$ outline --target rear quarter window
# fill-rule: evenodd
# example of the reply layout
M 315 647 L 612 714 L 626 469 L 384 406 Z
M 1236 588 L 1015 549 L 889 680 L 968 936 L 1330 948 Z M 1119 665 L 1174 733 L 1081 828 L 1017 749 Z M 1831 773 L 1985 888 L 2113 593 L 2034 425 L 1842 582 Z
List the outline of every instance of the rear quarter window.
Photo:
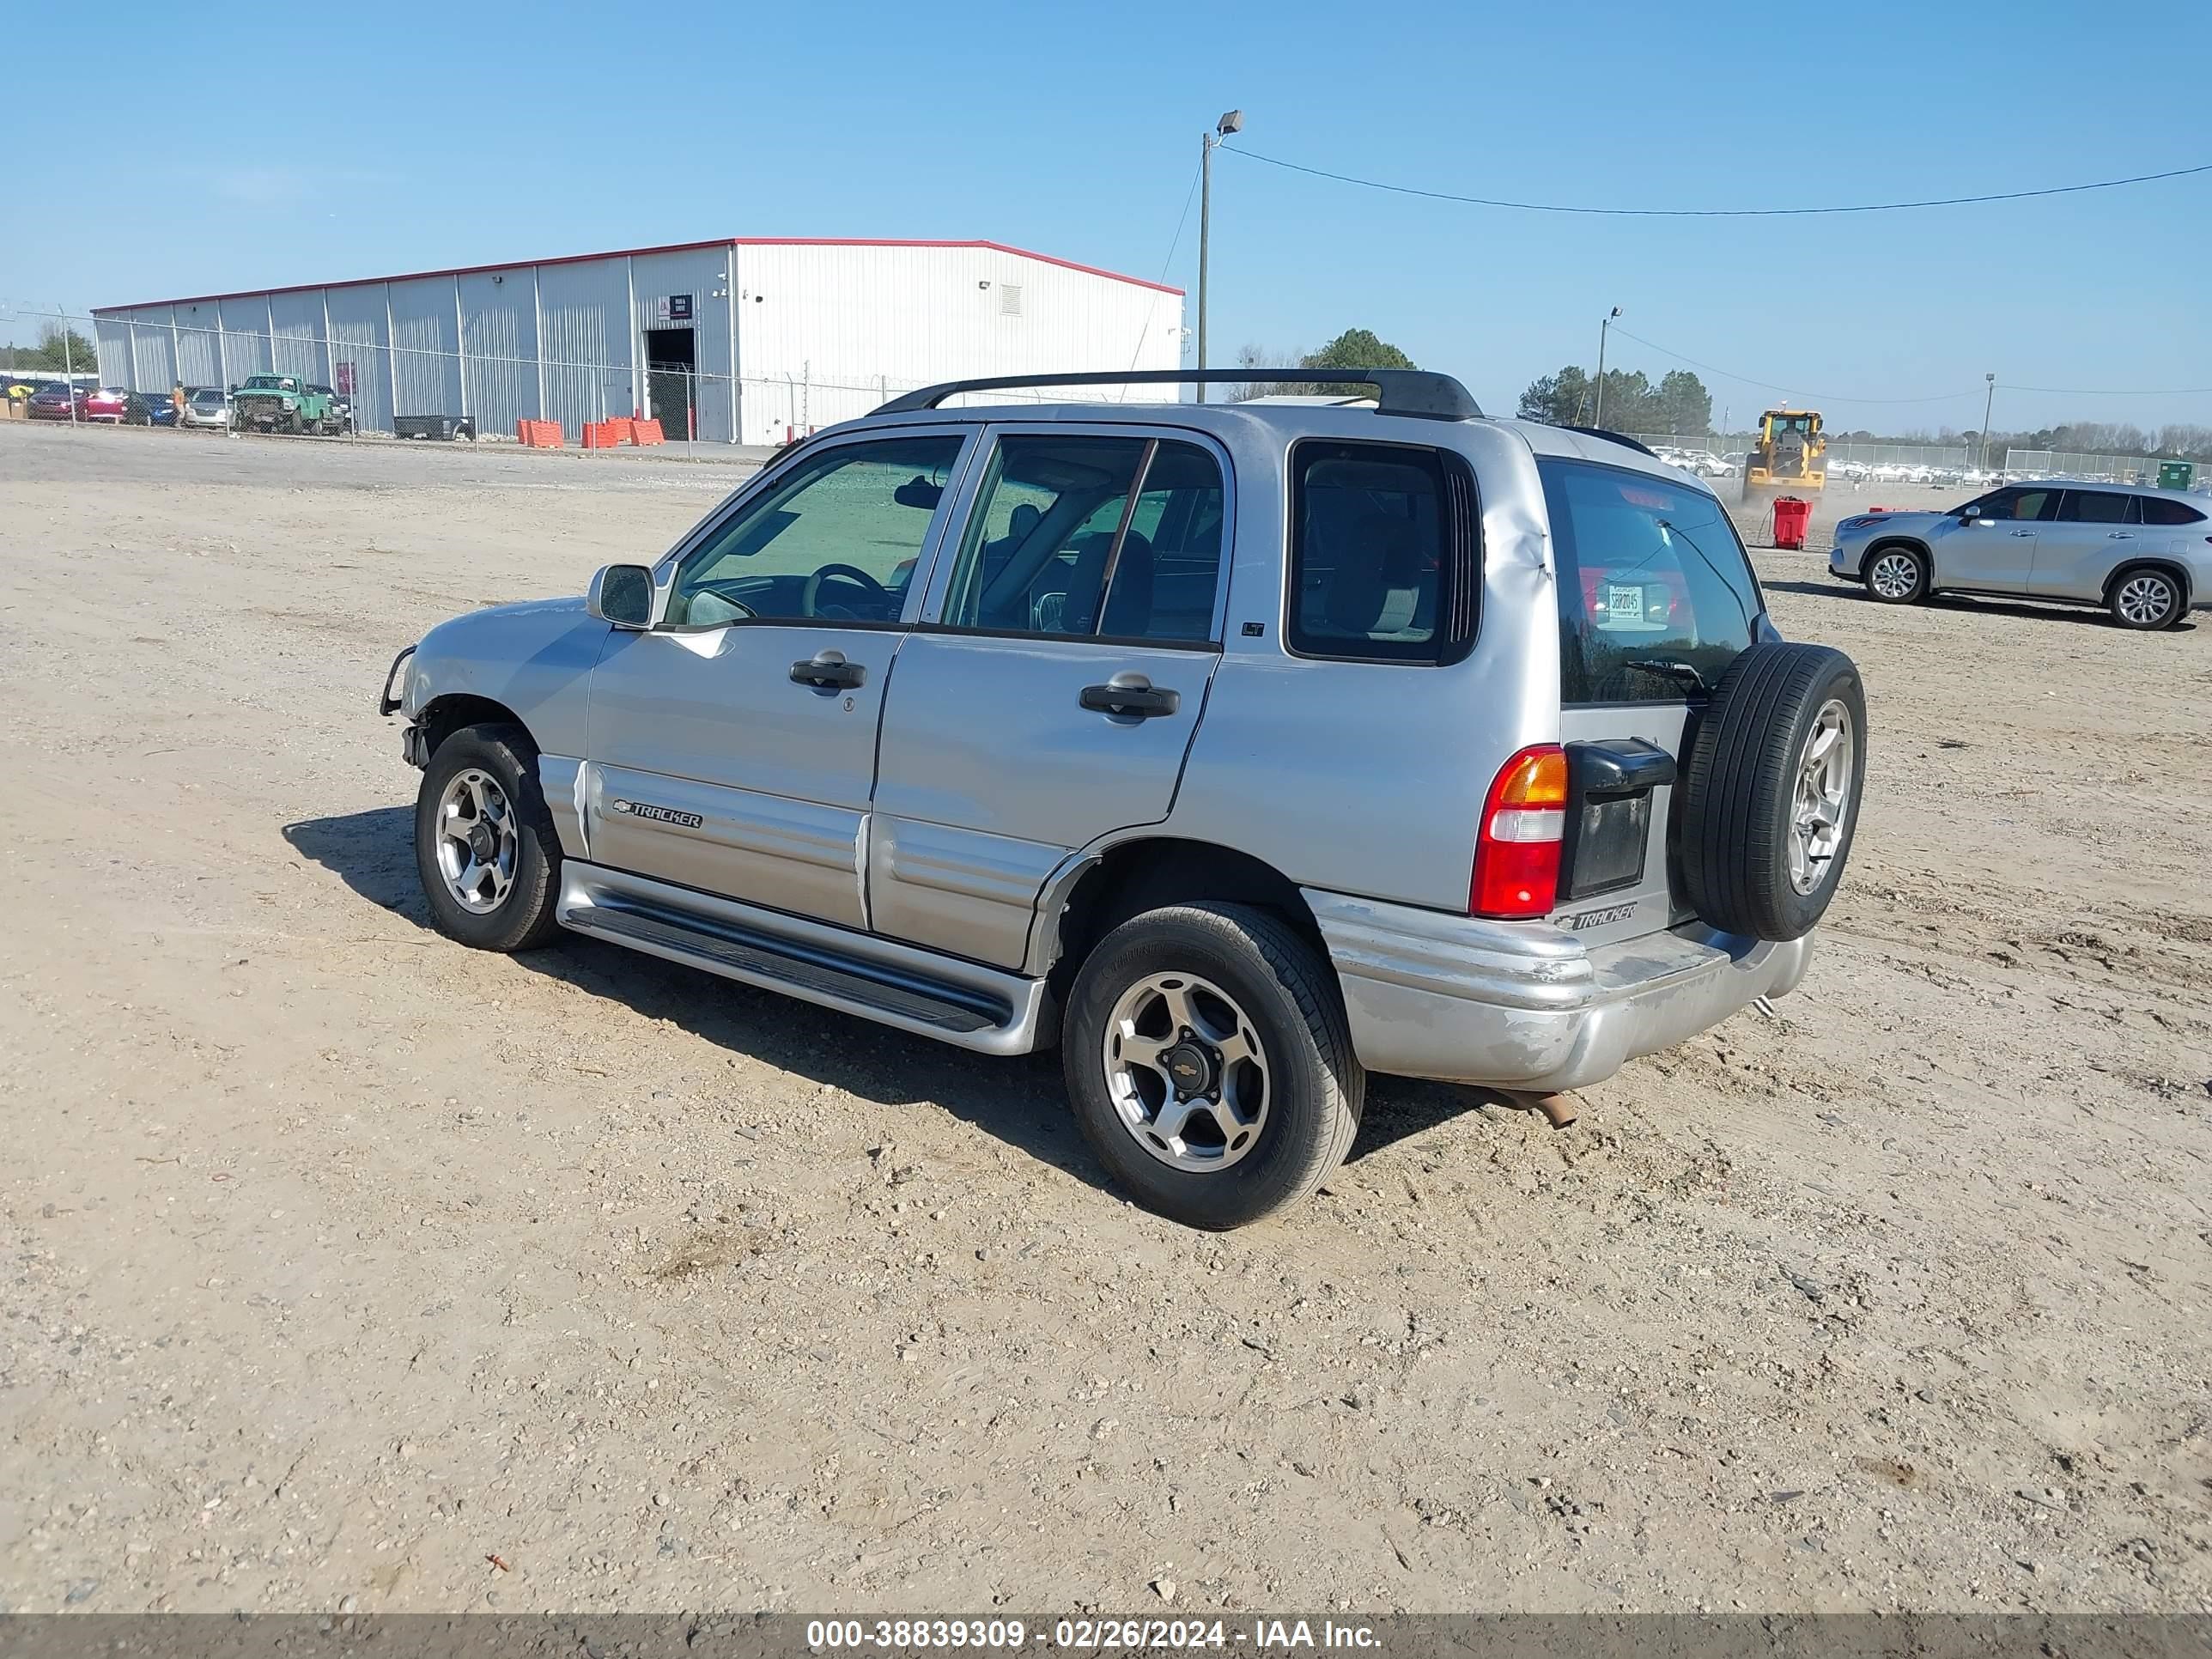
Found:
M 1473 641 L 1479 579 L 1478 516 L 1474 474 L 1462 457 L 1431 447 L 1379 442 L 1303 441 L 1291 448 L 1291 568 L 1285 632 L 1288 647 L 1298 654 L 1332 659 L 1437 665 L 1463 657 Z
M 1723 507 L 1712 495 L 1635 471 L 1540 456 L 1558 579 L 1563 702 L 1568 704 L 1677 701 L 1688 695 L 1683 677 L 1657 665 L 1687 664 L 1711 686 L 1753 638 L 1764 604 L 1744 550 Z
M 2182 502 L 2155 497 L 2143 497 L 2142 501 L 2142 521 L 2148 526 L 2173 526 L 2201 523 L 2206 520 L 2205 514 Z

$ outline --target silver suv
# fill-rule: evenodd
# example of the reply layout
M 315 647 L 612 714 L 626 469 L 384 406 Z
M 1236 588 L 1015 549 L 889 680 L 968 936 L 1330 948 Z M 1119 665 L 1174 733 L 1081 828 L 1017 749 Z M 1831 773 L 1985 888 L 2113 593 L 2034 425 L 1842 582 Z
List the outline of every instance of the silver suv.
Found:
M 1938 592 L 2037 599 L 2105 607 L 2124 627 L 2148 630 L 2175 626 L 2193 608 L 2212 608 L 2212 521 L 2203 505 L 2178 492 L 2128 485 L 2085 485 L 2057 481 L 2010 483 L 1944 513 L 1890 513 L 1846 518 L 1837 526 L 1828 568 L 1840 579 L 1862 582 L 1874 599 L 1890 604 L 1911 604 Z
M 1240 371 L 963 381 L 908 395 L 786 452 L 653 563 L 602 568 L 586 597 L 492 607 L 441 624 L 393 663 L 380 707 L 405 714 L 404 757 L 424 771 L 415 823 L 418 865 L 435 925 L 467 945 L 515 951 L 572 930 L 963 1047 L 1006 1055 L 1059 1044 L 1079 1122 L 1105 1166 L 1139 1200 L 1188 1224 L 1229 1228 L 1310 1194 L 1352 1144 L 1370 1070 L 1541 1094 L 1592 1083 L 1797 982 L 1850 848 L 1864 773 L 1866 721 L 1858 672 L 1839 652 L 1779 640 L 1731 522 L 1705 485 L 1613 435 L 1485 419 L 1457 380 L 1414 371 L 1267 371 L 1267 379 L 1373 384 L 1375 404 L 944 406 L 991 387 L 1251 379 Z

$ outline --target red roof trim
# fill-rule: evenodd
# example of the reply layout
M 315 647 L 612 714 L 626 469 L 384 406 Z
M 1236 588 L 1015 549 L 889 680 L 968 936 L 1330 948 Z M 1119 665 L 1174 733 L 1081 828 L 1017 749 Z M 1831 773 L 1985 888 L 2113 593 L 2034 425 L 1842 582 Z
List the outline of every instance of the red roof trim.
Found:
M 224 301 L 471 275 L 733 246 L 987 249 L 1182 297 L 1185 291 L 1176 287 L 988 240 L 738 237 L 623 249 L 535 260 L 512 261 L 340 281 L 295 284 L 138 303 L 93 307 L 94 316 L 113 312 L 219 302 Z

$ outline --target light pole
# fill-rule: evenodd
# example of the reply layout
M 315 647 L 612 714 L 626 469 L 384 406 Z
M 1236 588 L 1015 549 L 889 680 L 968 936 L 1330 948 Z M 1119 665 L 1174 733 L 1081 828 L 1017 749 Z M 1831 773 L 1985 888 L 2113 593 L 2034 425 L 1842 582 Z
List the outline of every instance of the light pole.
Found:
M 1984 374 L 1988 388 L 1985 397 L 1985 413 L 1981 435 L 1981 449 L 1980 469 L 1986 471 L 1989 455 L 1989 447 L 1990 410 L 1993 405 L 1994 386 L 1996 377 L 1992 371 Z
M 1213 132 L 1202 134 L 1201 181 L 1201 219 L 1199 245 L 1198 312 L 1196 339 L 1196 367 L 1202 370 L 1207 368 L 1207 312 L 1210 228 L 1211 164 L 1213 150 L 1230 136 L 1242 130 L 1243 118 L 1241 110 L 1232 110 L 1221 116 Z M 1197 402 L 1206 402 L 1206 387 L 1202 380 L 1195 387 Z
M 1595 410 L 1593 424 L 1601 428 L 1603 424 L 1602 415 L 1602 404 L 1607 339 L 1611 321 L 1621 315 L 1621 307 L 1614 306 L 1605 319 L 1601 319 L 1601 344 L 1596 380 Z

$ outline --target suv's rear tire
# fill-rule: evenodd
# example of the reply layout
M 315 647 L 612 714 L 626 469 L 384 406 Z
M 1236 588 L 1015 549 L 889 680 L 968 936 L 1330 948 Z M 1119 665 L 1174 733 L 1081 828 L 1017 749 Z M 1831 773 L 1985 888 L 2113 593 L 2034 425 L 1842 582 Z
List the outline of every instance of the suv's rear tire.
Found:
M 545 945 L 560 933 L 555 915 L 561 856 L 557 835 L 538 782 L 536 748 L 522 727 L 511 724 L 485 724 L 454 732 L 432 754 L 418 794 L 415 825 L 416 861 L 434 924 L 441 933 L 472 948 L 512 953 Z
M 1799 939 L 1816 926 L 1837 890 L 1855 832 L 1866 769 L 1866 714 L 1861 675 L 1849 657 L 1827 647 L 1763 641 L 1740 653 L 1717 686 L 1692 740 L 1683 784 L 1681 860 L 1689 899 L 1702 921 L 1727 933 L 1780 941 Z
M 2184 613 L 2185 598 L 2180 583 L 2169 571 L 2155 568 L 2139 568 L 2124 572 L 2113 580 L 2106 604 L 2112 615 L 2123 627 L 2141 631 L 2154 631 L 2173 626 Z
M 1330 971 L 1314 950 L 1273 915 L 1245 905 L 1206 902 L 1151 910 L 1122 923 L 1097 945 L 1075 978 L 1063 1023 L 1062 1049 L 1066 1086 L 1085 1137 L 1124 1190 L 1155 1212 L 1191 1226 L 1218 1231 L 1245 1225 L 1309 1196 L 1349 1152 L 1364 1107 L 1365 1074 L 1352 1051 L 1340 993 Z M 1192 1099 L 1181 1100 L 1176 1075 L 1192 1085 Z M 1172 1132 L 1176 1113 L 1188 1103 L 1181 1133 Z
M 1908 547 L 1893 544 L 1874 549 L 1866 557 L 1863 580 L 1869 597 L 1881 603 L 1903 605 L 1916 603 L 1925 597 L 1929 590 L 1928 563 L 1924 556 Z

